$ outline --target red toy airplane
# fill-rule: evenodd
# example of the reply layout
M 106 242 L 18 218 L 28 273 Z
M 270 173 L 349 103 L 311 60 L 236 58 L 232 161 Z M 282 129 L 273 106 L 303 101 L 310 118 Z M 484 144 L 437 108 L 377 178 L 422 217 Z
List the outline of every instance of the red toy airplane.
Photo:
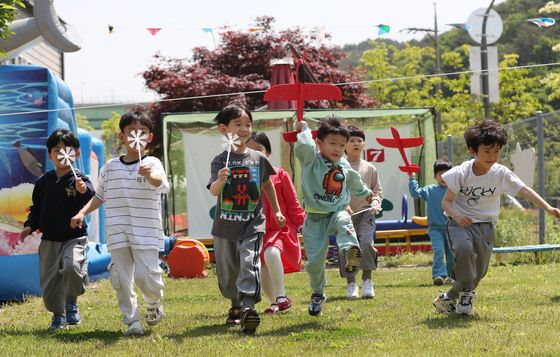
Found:
M 380 145 L 391 148 L 398 148 L 401 155 L 405 164 L 404 166 L 399 166 L 399 169 L 404 172 L 408 173 L 409 176 L 420 171 L 419 165 L 414 164 L 410 164 L 406 155 L 404 148 L 416 147 L 423 144 L 423 137 L 405 138 L 401 138 L 399 133 L 395 127 L 391 127 L 393 138 L 375 138 Z
M 296 76 L 295 83 L 291 84 L 282 84 L 273 86 L 264 94 L 264 101 L 283 100 L 295 100 L 297 103 L 297 121 L 303 120 L 304 101 L 309 100 L 342 100 L 342 95 L 341 91 L 336 85 L 328 84 L 306 83 L 304 71 L 304 63 L 302 59 L 298 59 L 296 63 Z M 285 141 L 290 142 L 297 142 L 297 132 L 286 132 L 283 135 Z M 314 137 L 317 135 L 315 131 Z

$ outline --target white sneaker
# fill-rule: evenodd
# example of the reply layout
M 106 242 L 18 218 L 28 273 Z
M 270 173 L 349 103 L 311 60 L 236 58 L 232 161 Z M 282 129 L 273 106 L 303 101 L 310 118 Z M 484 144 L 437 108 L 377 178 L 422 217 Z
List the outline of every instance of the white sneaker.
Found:
M 127 331 L 123 334 L 126 336 L 139 336 L 144 334 L 144 330 L 140 322 L 138 321 L 134 321 L 128 325 Z
M 375 293 L 372 280 L 371 279 L 367 279 L 362 281 L 362 298 L 366 299 L 373 298 L 375 295 Z
M 164 315 L 163 307 L 164 306 L 160 305 L 159 306 L 147 307 L 146 323 L 149 325 L 155 325 L 157 324 L 163 319 Z
M 358 285 L 354 282 L 350 283 L 349 283 L 347 287 L 347 297 L 350 299 L 358 299 L 359 297 L 359 290 Z
M 475 301 L 475 294 L 474 290 L 466 289 L 468 290 L 465 290 L 459 294 L 459 300 L 457 304 L 457 314 L 470 315 L 468 316 L 473 315 L 474 311 L 473 310 L 473 305 Z
M 448 297 L 446 292 L 442 292 L 437 298 L 433 300 L 433 304 L 437 311 L 446 314 L 454 314 L 456 311 L 456 300 Z

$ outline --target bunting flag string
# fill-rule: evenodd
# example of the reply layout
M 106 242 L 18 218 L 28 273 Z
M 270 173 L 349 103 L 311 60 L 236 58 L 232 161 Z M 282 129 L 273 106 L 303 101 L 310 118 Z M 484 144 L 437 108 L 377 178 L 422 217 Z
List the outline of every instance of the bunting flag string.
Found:
M 445 24 L 448 26 L 468 31 L 470 29 L 470 25 L 465 23 L 453 23 L 451 24 Z
M 378 29 L 378 35 L 380 36 L 384 34 L 388 34 L 390 31 L 390 25 L 380 24 L 376 26 Z
M 542 17 L 538 18 L 534 18 L 525 20 L 536 25 L 540 28 L 547 28 L 553 26 L 555 23 L 555 19 L 553 18 L 545 17 Z

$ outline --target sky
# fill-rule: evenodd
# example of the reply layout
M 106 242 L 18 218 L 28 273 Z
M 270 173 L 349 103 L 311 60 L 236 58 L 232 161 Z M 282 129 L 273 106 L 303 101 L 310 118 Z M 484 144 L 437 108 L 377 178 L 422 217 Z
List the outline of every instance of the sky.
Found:
M 81 38 L 83 47 L 79 52 L 65 54 L 65 79 L 72 90 L 75 103 L 131 103 L 155 100 L 156 95 L 144 88 L 141 73 L 154 63 L 153 55 L 158 52 L 165 56 L 189 59 L 192 47 L 203 46 L 214 48 L 214 43 L 210 34 L 202 32 L 202 28 L 213 28 L 217 36 L 220 27 L 226 26 L 244 31 L 253 26 L 255 17 L 266 15 L 276 17 L 275 30 L 281 30 L 298 26 L 307 32 L 320 27 L 333 36 L 329 42 L 334 45 L 355 44 L 368 39 L 387 38 L 401 41 L 416 38 L 422 38 L 421 34 L 410 34 L 402 30 L 409 27 L 434 28 L 434 0 L 428 0 L 321 0 L 245 1 L 219 0 L 194 1 L 176 0 L 87 0 L 55 0 L 54 5 L 59 16 L 72 25 Z M 473 11 L 490 5 L 491 0 L 441 0 L 436 2 L 439 30 L 446 31 L 452 28 L 444 24 L 464 23 Z M 379 37 L 377 27 L 380 23 L 392 26 L 389 33 Z M 153 37 L 146 28 L 161 28 L 160 32 Z M 108 25 L 112 25 L 115 31 L 109 35 Z M 497 0 L 496 4 L 504 1 Z

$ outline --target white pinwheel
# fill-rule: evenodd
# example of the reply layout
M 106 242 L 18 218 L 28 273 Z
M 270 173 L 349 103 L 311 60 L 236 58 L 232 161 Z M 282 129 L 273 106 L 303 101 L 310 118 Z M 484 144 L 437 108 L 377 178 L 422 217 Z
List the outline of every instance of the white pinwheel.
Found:
M 223 143 L 221 144 L 223 148 L 227 150 L 226 167 L 227 169 L 228 165 L 229 159 L 232 147 L 234 151 L 237 150 L 237 146 L 240 145 L 240 140 L 239 135 L 228 132 L 222 138 Z
M 140 130 L 133 130 L 127 138 L 130 147 L 137 150 L 138 152 L 139 162 L 139 166 L 141 163 L 141 149 L 142 149 L 147 145 L 147 141 L 148 135 L 142 131 Z
M 65 147 L 60 149 L 58 153 L 57 158 L 62 165 L 70 167 L 76 179 L 77 179 L 77 176 L 75 171 L 73 167 L 73 163 L 75 162 L 76 157 L 76 153 L 73 147 Z

